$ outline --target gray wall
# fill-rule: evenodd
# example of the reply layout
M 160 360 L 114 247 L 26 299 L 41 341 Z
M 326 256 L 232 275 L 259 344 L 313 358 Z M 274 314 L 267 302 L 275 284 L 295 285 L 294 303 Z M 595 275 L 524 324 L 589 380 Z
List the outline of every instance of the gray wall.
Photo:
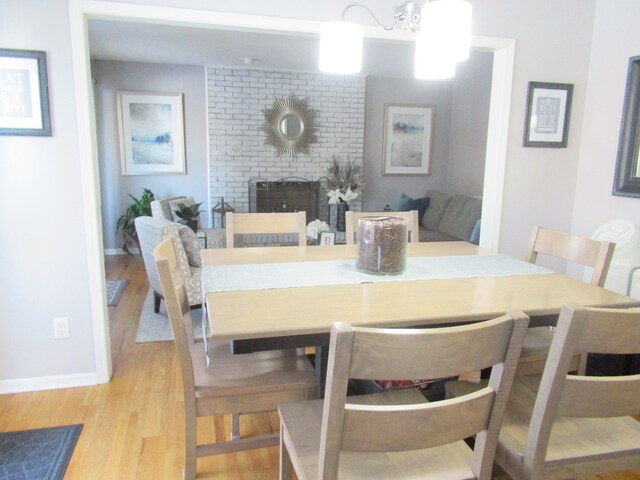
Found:
M 0 265 L 0 391 L 27 385 L 35 377 L 81 375 L 95 373 L 95 365 L 86 246 L 88 225 L 82 203 L 81 165 L 90 159 L 80 158 L 68 7 L 67 0 L 50 0 L 45 10 L 41 0 L 0 3 L 0 43 L 5 48 L 47 50 L 53 137 L 0 137 Z M 635 200 L 609 198 L 612 177 L 601 174 L 596 165 L 613 161 L 598 150 L 586 151 L 598 141 L 609 148 L 617 143 L 619 115 L 600 103 L 612 98 L 619 103 L 624 91 L 624 68 L 630 51 L 638 48 L 638 31 L 618 26 L 639 16 L 634 0 L 563 0 L 491 0 L 473 0 L 473 34 L 517 39 L 511 106 L 500 250 L 520 256 L 525 250 L 533 222 L 570 231 L 573 218 L 584 218 L 602 205 L 620 212 Z M 522 148 L 522 133 L 528 81 L 573 82 L 575 88 L 568 149 Z M 220 0 L 214 4 L 200 0 L 138 0 L 142 4 L 226 10 L 250 14 L 326 20 L 337 18 L 345 3 L 341 0 L 291 1 Z M 595 7 L 597 3 L 598 30 L 593 47 L 598 67 L 615 63 L 612 77 L 604 78 L 592 72 L 589 88 L 589 113 L 595 120 L 602 105 L 605 121 L 596 125 L 590 121 L 582 133 Z M 71 320 L 71 339 L 62 341 L 53 339 L 52 317 L 69 316 Z M 367 4 L 378 13 L 388 14 L 391 7 L 387 0 L 372 0 Z M 574 202 L 578 172 L 581 193 L 586 185 L 599 193 L 592 196 L 584 193 Z M 581 149 L 582 138 L 590 141 Z M 61 382 L 55 377 L 51 385 Z
M 205 69 L 201 66 L 170 65 L 96 60 L 92 62 L 92 76 L 96 82 L 94 88 L 95 95 L 102 203 L 102 224 L 105 250 L 112 250 L 122 248 L 122 236 L 115 233 L 117 220 L 131 202 L 129 192 L 139 199 L 143 188 L 150 188 L 158 198 L 182 195 L 193 196 L 196 202 L 205 202 L 202 206 L 201 222 L 207 223 L 207 149 Z M 126 91 L 168 93 L 183 93 L 186 163 L 187 175 L 122 175 L 121 170 L 116 95 L 117 91 Z
M 364 156 L 365 154 L 365 189 L 363 197 L 363 211 L 380 211 L 388 204 L 395 210 L 402 192 L 415 198 L 423 196 L 428 188 L 439 190 L 445 189 L 447 184 L 447 165 L 452 94 L 452 81 L 427 81 L 372 77 L 367 77 L 367 89 Z M 382 175 L 383 134 L 384 128 L 384 112 L 385 104 L 429 105 L 435 107 L 431 162 L 431 174 L 427 176 L 423 175 Z
M 451 113 L 451 125 L 449 139 L 447 192 L 475 196 L 482 196 L 486 153 L 488 123 L 492 76 L 493 54 L 475 51 L 466 62 L 458 64 L 453 86 Z
M 428 189 L 477 196 L 482 196 L 492 73 L 493 53 L 473 51 L 468 61 L 458 65 L 455 77 L 451 80 L 435 81 L 406 80 L 391 78 L 368 77 L 367 84 L 365 138 L 365 190 L 363 198 L 363 210 L 379 211 L 387 204 L 396 209 L 401 194 L 405 193 L 414 198 L 424 196 Z M 384 126 L 384 103 L 397 104 L 430 105 L 435 106 L 434 127 L 430 175 L 382 175 L 383 132 Z

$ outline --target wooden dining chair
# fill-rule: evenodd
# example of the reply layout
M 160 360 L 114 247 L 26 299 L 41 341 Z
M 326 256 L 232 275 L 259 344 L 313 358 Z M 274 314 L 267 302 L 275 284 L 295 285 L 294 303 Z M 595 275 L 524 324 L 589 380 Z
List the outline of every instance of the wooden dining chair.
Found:
M 352 244 L 355 242 L 358 229 L 358 222 L 360 218 L 367 216 L 391 216 L 403 218 L 407 220 L 407 229 L 409 233 L 409 241 L 413 243 L 419 242 L 419 225 L 418 210 L 414 210 L 410 211 L 401 211 L 393 212 L 389 211 L 379 212 L 361 212 L 347 211 L 345 217 L 346 229 L 345 234 L 346 240 L 346 244 Z
M 201 445 L 196 444 L 196 417 L 230 414 L 235 415 L 263 412 L 274 410 L 283 402 L 314 398 L 315 380 L 314 370 L 301 350 L 274 351 L 237 355 L 231 354 L 228 342 L 208 341 L 210 363 L 208 365 L 204 342 L 194 339 L 192 319 L 182 280 L 182 272 L 176 261 L 174 239 L 167 237 L 153 250 L 173 334 L 182 378 L 185 415 L 185 458 L 184 479 L 191 480 L 196 477 L 196 458 L 278 445 L 278 434 L 268 434 Z
M 298 234 L 298 245 L 302 246 L 306 245 L 306 212 L 301 211 L 299 212 L 267 213 L 236 213 L 230 212 L 226 213 L 226 242 L 227 248 L 235 248 L 234 236 L 238 234 L 246 235 L 251 234 Z
M 595 475 L 607 472 L 640 468 L 640 422 L 630 416 L 640 413 L 640 375 L 608 377 L 588 377 L 569 374 L 572 358 L 579 352 L 627 354 L 640 352 L 640 309 L 597 309 L 569 305 L 562 308 L 546 365 L 541 380 L 530 377 L 518 377 L 514 383 L 511 396 L 499 438 L 496 461 L 513 479 L 572 478 Z
M 539 254 L 547 255 L 592 268 L 591 284 L 603 287 L 616 245 L 610 242 L 598 241 L 583 237 L 576 236 L 568 233 L 555 231 L 536 226 L 533 230 L 526 260 L 535 264 Z M 518 373 L 523 375 L 532 374 L 540 374 L 543 370 L 553 335 L 553 329 L 546 327 L 530 328 L 525 339 Z M 584 373 L 586 369 L 587 354 L 577 356 L 574 360 L 574 366 L 579 372 Z
M 284 404 L 279 407 L 281 431 L 281 480 L 290 480 L 294 469 L 299 480 L 370 479 L 379 480 L 409 478 L 432 479 L 490 479 L 498 432 L 528 321 L 525 314 L 517 312 L 493 320 L 455 327 L 424 329 L 390 329 L 356 328 L 344 323 L 334 323 L 331 333 L 327 383 L 324 400 Z M 428 403 L 424 400 L 398 404 L 386 401 L 386 393 L 372 394 L 380 397 L 380 401 L 358 402 L 358 397 L 346 397 L 349 378 L 366 379 L 440 378 L 493 366 L 489 385 L 480 391 L 461 398 Z M 462 440 L 475 434 L 477 438 L 473 450 Z

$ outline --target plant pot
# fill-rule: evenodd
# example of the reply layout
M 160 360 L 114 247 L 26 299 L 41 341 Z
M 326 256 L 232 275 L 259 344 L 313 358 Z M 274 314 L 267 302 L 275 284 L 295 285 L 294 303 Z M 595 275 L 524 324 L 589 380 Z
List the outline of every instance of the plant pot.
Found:
M 188 227 L 194 231 L 194 233 L 197 233 L 199 225 L 199 221 L 198 219 L 195 219 L 191 220 L 187 220 L 189 221 L 183 220 L 181 220 L 178 222 Z

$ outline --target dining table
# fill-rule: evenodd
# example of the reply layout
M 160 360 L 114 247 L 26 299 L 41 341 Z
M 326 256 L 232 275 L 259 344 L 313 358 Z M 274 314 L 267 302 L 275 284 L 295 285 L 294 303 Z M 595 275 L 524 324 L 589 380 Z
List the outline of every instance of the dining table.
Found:
M 530 318 L 530 326 L 554 325 L 562 305 L 569 303 L 598 307 L 640 307 L 640 301 L 518 259 L 462 241 L 411 243 L 407 244 L 407 267 L 401 275 L 373 275 L 356 269 L 357 245 L 263 247 L 228 249 L 205 249 L 201 251 L 206 337 L 228 342 L 233 353 L 240 354 L 254 351 L 316 346 L 316 366 L 319 392 L 324 391 L 330 329 L 334 321 L 347 322 L 354 326 L 394 328 L 443 326 L 474 322 L 495 318 L 511 310 L 524 311 Z

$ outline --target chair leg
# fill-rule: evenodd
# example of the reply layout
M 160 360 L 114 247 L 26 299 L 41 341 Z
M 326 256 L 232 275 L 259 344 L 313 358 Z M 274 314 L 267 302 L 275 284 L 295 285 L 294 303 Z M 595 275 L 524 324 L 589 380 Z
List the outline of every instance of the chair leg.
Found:
M 284 442 L 284 433 L 282 424 L 281 423 L 280 432 L 280 470 L 279 480 L 291 480 L 293 475 L 293 467 L 289 453 Z
M 231 438 L 231 439 L 236 440 L 240 439 L 240 427 L 239 414 L 232 414 Z
M 159 312 L 160 306 L 162 298 L 162 296 L 158 294 L 158 293 L 154 291 L 154 311 L 157 315 Z
M 187 404 L 185 407 L 185 453 L 184 476 L 184 480 L 196 480 L 197 443 L 196 434 L 196 424 L 195 405 L 193 405 L 193 412 L 188 412 Z

